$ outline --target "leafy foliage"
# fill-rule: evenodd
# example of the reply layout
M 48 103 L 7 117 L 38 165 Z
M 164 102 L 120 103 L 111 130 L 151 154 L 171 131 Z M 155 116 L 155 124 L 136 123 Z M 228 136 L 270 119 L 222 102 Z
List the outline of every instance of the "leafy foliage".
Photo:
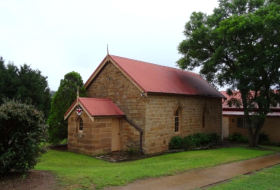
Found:
M 191 150 L 195 149 L 196 146 L 197 148 L 197 144 L 198 144 L 196 139 L 193 138 L 193 135 L 189 135 L 185 137 L 184 136 L 182 143 L 182 148 L 185 150 Z
M 221 136 L 214 132 L 208 134 L 210 139 L 210 142 L 213 143 L 219 143 L 221 140 Z
M 228 140 L 236 142 L 248 142 L 249 141 L 248 138 L 247 138 L 243 136 L 239 133 L 236 132 L 230 135 L 227 136 Z
M 65 78 L 60 81 L 60 85 L 57 91 L 52 99 L 50 114 L 50 115 L 47 122 L 49 127 L 48 126 L 49 140 L 50 142 L 55 144 L 58 143 L 66 138 L 67 138 L 67 121 L 64 120 L 64 115 L 68 109 L 76 99 L 77 97 L 77 90 L 79 87 L 79 96 L 84 97 L 86 96 L 86 90 L 83 86 L 83 81 L 79 73 L 73 71 L 73 72 L 68 73 L 63 77 Z
M 44 112 L 45 118 L 47 118 L 49 113 L 51 102 L 50 94 L 50 90 L 48 86 L 47 77 L 42 76 L 40 71 L 31 69 L 29 65 L 24 64 L 19 68 L 10 62 L 6 66 L 2 57 L 0 57 L 0 104 L 4 103 L 4 99 L 14 99 L 22 101 L 20 102 L 25 102 L 29 104 L 33 104 L 39 110 Z
M 271 143 L 269 137 L 269 135 L 264 132 L 263 132 L 259 134 L 258 143 L 263 144 L 270 144 Z
M 204 134 L 206 133 L 197 133 L 186 136 L 182 138 L 179 136 L 174 136 L 170 141 L 169 145 L 170 149 L 179 149 L 181 148 L 185 150 L 192 150 L 199 147 L 203 146 L 207 146 L 212 144 L 219 143 L 221 139 L 220 140 L 220 136 L 216 133 L 212 132 L 214 133 Z
M 230 86 L 227 93 L 232 96 L 232 91 L 236 89 L 240 91 L 245 118 L 249 126 L 251 126 L 252 118 L 258 121 L 255 130 L 251 127 L 248 128 L 251 146 L 257 146 L 257 137 L 265 121 L 265 117 L 270 111 L 270 106 L 280 101 L 280 53 L 280 40 L 279 36 L 280 30 L 280 4 L 279 0 L 219 0 L 219 7 L 215 9 L 212 15 L 207 15 L 200 12 L 193 12 L 190 18 L 190 21 L 186 23 L 184 33 L 186 37 L 179 45 L 178 50 L 184 56 L 176 63 L 183 69 L 191 69 L 201 66 L 201 75 L 207 79 L 212 85 Z M 250 112 L 254 112 L 254 117 L 249 117 Z
M 0 107 L 0 173 L 4 173 L 9 171 L 10 169 L 14 169 L 17 171 L 23 172 L 34 167 L 37 163 L 42 153 L 46 152 L 40 144 L 45 142 L 47 137 L 45 122 L 43 118 L 43 113 L 39 111 L 32 105 L 23 104 L 13 100 L 9 101 L 5 101 Z
M 169 143 L 169 148 L 172 149 L 180 149 L 182 146 L 182 139 L 183 141 L 182 137 L 178 136 L 173 136 L 175 137 L 172 137 Z

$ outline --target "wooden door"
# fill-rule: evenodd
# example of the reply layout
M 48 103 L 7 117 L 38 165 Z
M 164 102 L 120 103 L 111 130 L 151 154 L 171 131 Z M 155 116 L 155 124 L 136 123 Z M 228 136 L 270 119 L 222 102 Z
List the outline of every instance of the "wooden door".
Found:
M 113 118 L 112 123 L 112 128 L 111 126 L 112 131 L 111 146 L 111 151 L 119 151 L 120 149 L 120 123 L 119 118 Z
M 224 138 L 228 136 L 229 134 L 229 118 L 227 117 L 223 117 L 223 136 Z

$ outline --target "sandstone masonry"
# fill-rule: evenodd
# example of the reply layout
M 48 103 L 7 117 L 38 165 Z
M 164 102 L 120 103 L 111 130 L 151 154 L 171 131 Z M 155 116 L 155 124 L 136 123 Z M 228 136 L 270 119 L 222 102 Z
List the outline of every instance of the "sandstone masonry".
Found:
M 133 80 L 129 79 L 130 78 L 111 62 L 107 62 L 87 87 L 88 98 L 109 98 L 125 113 L 127 117 L 143 130 L 143 149 L 145 154 L 150 154 L 164 151 L 168 149 L 168 143 L 173 136 L 178 135 L 183 137 L 193 133 L 202 132 L 206 133 L 215 132 L 221 135 L 222 129 L 222 107 L 221 98 L 213 98 L 202 96 L 192 96 L 172 94 L 164 94 L 148 93 L 147 96 L 141 96 L 142 91 Z M 139 147 L 140 133 L 123 118 L 103 117 L 92 119 L 84 113 L 80 116 L 84 122 L 84 130 L 82 134 L 77 131 L 78 127 L 78 117 L 74 110 L 68 118 L 68 149 L 71 151 L 90 155 L 101 154 L 111 151 L 112 144 L 112 124 L 118 120 L 119 126 L 119 150 L 126 151 L 130 146 Z M 179 119 L 179 129 L 176 133 L 174 128 L 175 122 L 175 113 L 177 109 L 180 113 Z

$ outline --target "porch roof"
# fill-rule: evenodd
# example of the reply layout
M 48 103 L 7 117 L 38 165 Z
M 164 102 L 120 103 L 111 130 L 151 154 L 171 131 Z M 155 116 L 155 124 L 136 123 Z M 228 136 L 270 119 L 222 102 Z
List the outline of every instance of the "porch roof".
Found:
M 121 109 L 110 99 L 102 98 L 83 98 L 79 97 L 71 106 L 67 111 L 64 116 L 64 118 L 65 120 L 76 107 L 78 105 L 80 105 L 84 111 L 85 110 L 91 117 L 95 117 L 114 116 L 123 116 L 125 115 Z

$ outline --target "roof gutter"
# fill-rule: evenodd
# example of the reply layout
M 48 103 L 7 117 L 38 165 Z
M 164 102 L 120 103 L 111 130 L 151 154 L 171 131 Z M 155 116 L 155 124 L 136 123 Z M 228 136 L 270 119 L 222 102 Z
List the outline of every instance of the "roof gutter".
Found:
M 144 154 L 142 146 L 142 140 L 143 134 L 143 130 L 133 122 L 129 119 L 128 119 L 126 115 L 125 114 L 124 118 L 127 122 L 137 130 L 140 132 L 140 142 L 139 151 L 143 154 Z

